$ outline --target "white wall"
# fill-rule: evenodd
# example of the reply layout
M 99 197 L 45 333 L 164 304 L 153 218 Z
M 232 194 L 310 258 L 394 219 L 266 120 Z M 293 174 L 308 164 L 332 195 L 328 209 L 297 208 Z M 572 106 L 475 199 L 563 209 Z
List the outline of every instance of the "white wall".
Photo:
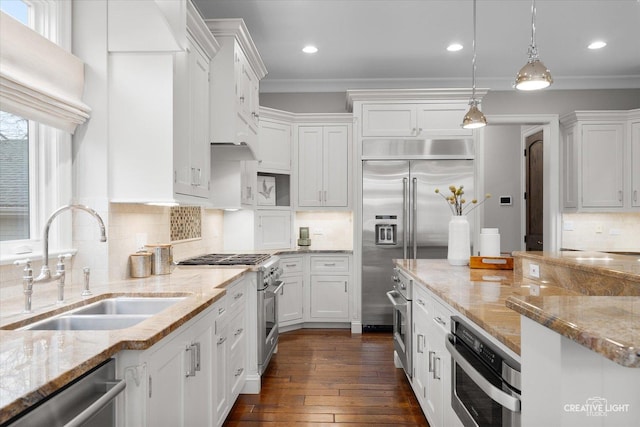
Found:
M 501 239 L 501 252 L 511 252 L 521 249 L 521 215 L 523 207 L 523 197 L 521 187 L 521 166 L 523 154 L 521 148 L 521 125 L 497 125 L 484 128 L 484 186 L 485 192 L 491 194 L 492 198 L 484 203 L 484 223 L 481 227 L 499 228 Z M 499 196 L 512 196 L 513 206 L 499 206 Z

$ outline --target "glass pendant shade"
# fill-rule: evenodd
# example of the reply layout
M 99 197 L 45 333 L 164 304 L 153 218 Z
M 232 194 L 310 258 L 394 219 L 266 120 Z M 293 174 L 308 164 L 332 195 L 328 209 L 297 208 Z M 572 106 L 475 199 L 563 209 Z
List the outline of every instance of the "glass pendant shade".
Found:
M 515 85 L 516 89 L 527 91 L 543 89 L 549 86 L 554 82 L 550 72 L 544 64 L 538 59 L 530 59 L 520 70 L 516 76 Z
M 470 107 L 468 111 L 465 115 L 463 119 L 462 127 L 466 129 L 474 129 L 483 127 L 487 125 L 487 121 L 484 115 L 478 108 L 478 104 L 477 100 L 473 99 L 470 103 Z

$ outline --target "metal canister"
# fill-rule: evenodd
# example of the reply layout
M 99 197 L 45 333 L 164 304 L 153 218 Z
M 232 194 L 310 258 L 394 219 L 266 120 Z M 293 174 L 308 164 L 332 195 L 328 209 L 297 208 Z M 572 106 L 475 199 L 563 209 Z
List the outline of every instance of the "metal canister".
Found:
M 152 274 L 156 275 L 160 275 L 167 274 L 171 273 L 171 266 L 173 262 L 172 244 L 157 244 L 153 245 L 144 245 L 153 255 L 152 264 Z
M 130 276 L 133 278 L 139 278 L 148 277 L 151 275 L 152 265 L 152 261 L 153 253 L 145 251 L 141 251 L 130 255 Z

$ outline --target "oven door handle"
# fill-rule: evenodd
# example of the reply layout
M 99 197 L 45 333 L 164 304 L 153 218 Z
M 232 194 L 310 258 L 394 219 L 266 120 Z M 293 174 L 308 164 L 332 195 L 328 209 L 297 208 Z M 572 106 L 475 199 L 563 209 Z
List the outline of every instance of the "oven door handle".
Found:
M 452 338 L 450 334 L 445 340 L 446 347 L 454 360 L 483 392 L 493 400 L 505 408 L 513 412 L 520 412 L 521 408 L 521 400 L 506 393 L 492 384 L 479 373 L 456 349 L 454 345 L 451 341 Z
M 386 293 L 386 294 L 388 298 L 391 302 L 393 306 L 394 309 L 397 310 L 406 315 L 407 311 L 407 304 L 406 302 L 402 303 L 397 303 L 398 299 L 396 298 L 399 294 L 401 298 L 402 298 L 398 291 L 393 290 Z
M 284 282 L 280 280 L 278 280 L 272 285 L 271 285 L 267 288 L 267 292 L 275 294 L 277 294 L 280 292 L 284 285 Z M 275 288 L 272 292 L 271 288 L 274 286 L 275 286 Z

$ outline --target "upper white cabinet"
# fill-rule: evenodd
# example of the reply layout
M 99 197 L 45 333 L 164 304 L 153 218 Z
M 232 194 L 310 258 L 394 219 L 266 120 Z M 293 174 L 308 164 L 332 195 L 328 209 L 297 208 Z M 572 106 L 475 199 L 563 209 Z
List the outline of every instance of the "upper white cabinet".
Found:
M 188 2 L 186 6 L 186 39 L 184 49 L 177 52 L 111 52 L 108 57 L 109 65 L 108 85 L 109 97 L 109 188 L 111 201 L 135 203 L 146 202 L 170 203 L 179 202 L 203 205 L 208 204 L 210 181 L 208 108 L 209 104 L 209 75 L 210 61 L 216 53 L 219 46 L 192 4 Z
M 221 45 L 220 50 L 212 62 L 210 127 L 211 125 L 211 143 L 223 143 L 246 144 L 252 151 L 256 157 L 260 154 L 258 139 L 259 111 L 259 82 L 266 74 L 266 69 L 242 19 L 213 19 L 206 21 L 207 26 Z
M 324 125 L 299 125 L 297 135 L 297 207 L 302 208 L 347 208 L 351 205 L 352 159 L 351 124 L 346 124 Z
M 240 251 L 274 249 L 287 249 L 291 247 L 292 212 L 289 207 L 284 209 L 258 210 L 245 209 L 234 211 L 224 211 L 224 219 L 223 238 L 225 251 Z
M 292 167 L 291 163 L 292 141 L 292 115 L 288 113 L 260 106 L 259 140 L 260 152 L 259 170 L 269 172 L 290 174 Z
M 562 117 L 563 144 L 562 148 L 563 180 L 562 186 L 563 198 L 563 207 L 567 210 L 594 211 L 610 211 L 631 210 L 638 206 L 638 185 L 640 165 L 638 158 L 637 128 L 640 114 L 640 110 L 627 111 L 579 111 Z
M 632 176 L 632 207 L 640 207 L 640 118 L 636 118 L 630 123 L 631 145 L 631 158 L 632 166 L 631 170 Z
M 439 103 L 435 104 L 389 103 L 382 104 L 362 104 L 362 137 L 409 137 L 454 136 L 472 136 L 472 131 L 468 129 L 462 129 L 461 124 L 468 105 L 462 103 L 454 104 Z

